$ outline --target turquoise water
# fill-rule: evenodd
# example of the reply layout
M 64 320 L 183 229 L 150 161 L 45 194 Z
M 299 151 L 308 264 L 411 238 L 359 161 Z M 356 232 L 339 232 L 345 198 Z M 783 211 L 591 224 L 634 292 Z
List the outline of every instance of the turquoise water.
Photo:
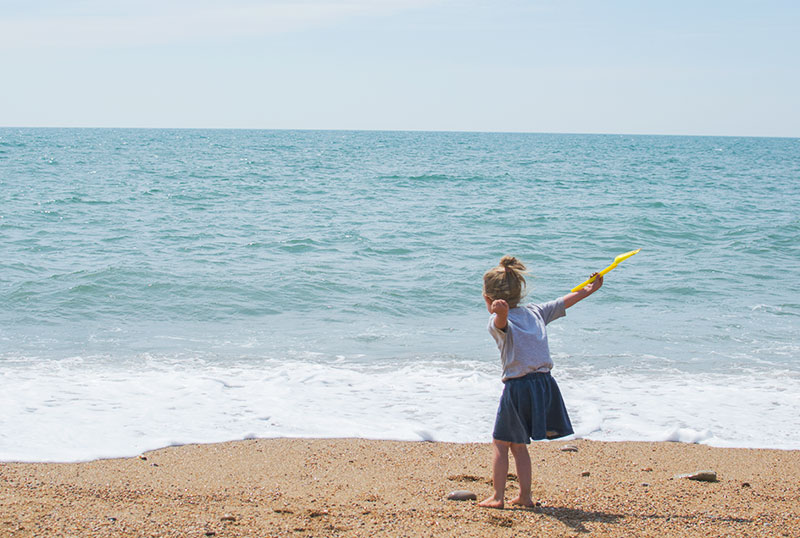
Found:
M 442 404 L 435 397 L 451 373 L 499 379 L 498 355 L 485 329 L 487 316 L 480 291 L 482 273 L 508 252 L 527 262 L 533 273 L 531 300 L 548 300 L 562 294 L 623 252 L 641 247 L 643 251 L 609 274 L 603 289 L 550 327 L 551 347 L 567 391 L 583 395 L 601 375 L 640 380 L 643 402 L 662 407 L 676 379 L 726 376 L 704 386 L 751 387 L 753 378 L 800 387 L 800 187 L 800 139 L 584 135 L 312 131 L 0 129 L 0 371 L 11 390 L 3 402 L 15 410 L 2 426 L 28 425 L 34 448 L 39 426 L 49 424 L 48 407 L 76 406 L 76 424 L 92 413 L 82 389 L 60 386 L 57 377 L 106 381 L 155 370 L 175 379 L 211 368 L 221 378 L 259 372 L 269 379 L 274 365 L 291 363 L 292 369 L 327 368 L 319 379 L 344 371 L 382 380 L 397 402 L 415 400 L 415 410 L 395 403 L 386 412 L 397 420 L 433 416 Z M 797 433 L 769 432 L 780 441 L 754 442 L 738 424 L 710 427 L 688 409 L 686 415 L 657 418 L 654 430 L 709 432 L 698 436 L 721 444 L 800 445 Z M 573 412 L 587 424 L 600 417 L 584 434 L 610 438 L 650 438 L 653 428 L 620 426 L 602 410 L 625 389 L 611 385 L 597 399 Z M 800 414 L 800 402 L 793 396 L 777 398 L 769 386 L 753 395 L 752 405 L 773 405 L 776 419 Z M 294 431 L 287 426 L 252 430 L 259 436 L 359 434 L 359 417 L 353 416 L 354 429 Z M 107 411 L 141 402 L 122 385 L 94 404 Z M 497 385 L 491 384 L 482 409 L 467 431 L 490 431 Z M 405 385 L 391 371 L 426 372 L 427 386 Z M 444 439 L 473 440 L 469 433 L 450 434 L 444 421 L 423 430 Z M 13 440 L 0 438 L 0 456 L 19 457 Z M 228 418 L 251 412 L 245 397 L 240 408 L 221 407 Z M 317 394 L 316 385 L 298 378 L 295 392 Z M 338 408 L 340 395 L 316 401 L 320 407 Z M 161 441 L 160 433 L 144 432 L 143 443 Z M 47 392 L 30 412 L 29 396 Z M 740 421 L 723 410 L 716 421 Z M 368 431 L 368 436 L 393 437 L 392 432 Z M 185 439 L 205 440 L 201 429 Z

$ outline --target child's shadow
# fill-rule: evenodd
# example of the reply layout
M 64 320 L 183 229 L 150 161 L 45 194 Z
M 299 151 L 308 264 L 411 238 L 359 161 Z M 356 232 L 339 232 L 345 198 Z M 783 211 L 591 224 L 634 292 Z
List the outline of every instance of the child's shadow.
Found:
M 563 523 L 577 532 L 586 533 L 591 532 L 583 525 L 587 522 L 617 523 L 624 515 L 603 512 L 591 511 L 562 507 L 542 507 L 538 506 L 527 510 L 529 510 L 556 518 Z
M 587 522 L 595 522 L 616 524 L 625 516 L 617 514 L 560 507 L 543 507 L 538 506 L 531 508 L 517 508 L 553 517 L 577 532 L 582 533 L 592 532 L 583 525 Z M 628 517 L 632 516 L 647 520 L 658 519 L 668 521 L 681 519 L 692 520 L 695 516 L 675 515 L 641 514 L 628 514 Z M 752 519 L 733 517 L 718 517 L 711 520 L 727 523 L 753 523 Z

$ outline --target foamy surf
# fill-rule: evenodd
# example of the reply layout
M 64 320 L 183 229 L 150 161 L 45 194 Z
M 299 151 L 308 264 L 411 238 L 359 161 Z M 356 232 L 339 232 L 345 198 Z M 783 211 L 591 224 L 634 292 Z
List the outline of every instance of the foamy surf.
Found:
M 135 455 L 143 451 L 169 445 L 267 437 L 354 437 L 378 439 L 472 442 L 489 442 L 501 384 L 496 364 L 433 359 L 424 363 L 407 361 L 377 365 L 340 357 L 329 364 L 291 359 L 250 359 L 227 365 L 204 361 L 147 356 L 123 369 L 100 359 L 75 357 L 32 368 L 0 368 L 5 389 L 0 399 L 4 412 L 0 418 L 0 461 L 72 461 Z M 601 440 L 675 441 L 713 445 L 799 449 L 800 380 L 790 377 L 779 382 L 766 376 L 664 376 L 658 379 L 641 374 L 619 375 L 561 368 L 556 371 L 578 437 Z

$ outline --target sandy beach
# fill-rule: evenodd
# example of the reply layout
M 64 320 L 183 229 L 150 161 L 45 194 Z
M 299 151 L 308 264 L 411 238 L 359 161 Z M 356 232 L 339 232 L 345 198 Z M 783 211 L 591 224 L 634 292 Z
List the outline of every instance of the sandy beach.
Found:
M 216 536 L 341 536 L 345 537 L 390 536 L 660 536 L 800 536 L 800 451 L 729 449 L 673 443 L 544 442 L 531 445 L 534 474 L 533 496 L 540 506 L 498 510 L 479 508 L 474 501 L 445 500 L 453 490 L 470 490 L 480 499 L 491 493 L 489 445 L 335 439 L 331 440 L 272 439 L 164 448 L 133 458 L 62 464 L 0 463 L 0 535 L 12 537 L 53 536 Z M 675 476 L 701 470 L 714 470 L 717 482 L 701 482 Z M 515 478 L 510 477 L 507 500 L 515 494 Z M 562 451 L 567 444 L 578 451 Z

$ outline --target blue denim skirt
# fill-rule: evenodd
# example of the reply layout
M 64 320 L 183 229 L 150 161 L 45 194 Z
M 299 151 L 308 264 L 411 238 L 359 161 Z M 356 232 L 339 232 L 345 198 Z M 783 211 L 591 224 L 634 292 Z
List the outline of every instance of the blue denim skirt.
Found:
M 574 433 L 567 411 L 557 384 L 549 373 L 531 373 L 524 376 L 507 380 L 501 398 L 497 413 L 493 435 L 494 440 L 529 444 L 530 440 L 551 439 L 563 437 Z

